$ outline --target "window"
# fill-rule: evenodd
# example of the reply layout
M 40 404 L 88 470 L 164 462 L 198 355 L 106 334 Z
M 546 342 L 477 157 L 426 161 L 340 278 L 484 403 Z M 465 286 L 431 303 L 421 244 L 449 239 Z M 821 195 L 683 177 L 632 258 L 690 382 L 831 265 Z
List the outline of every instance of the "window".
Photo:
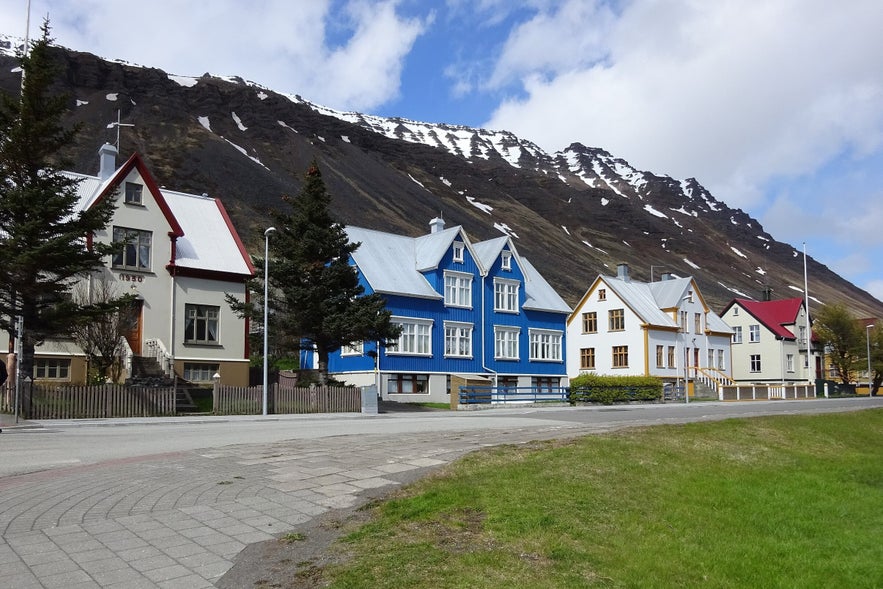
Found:
M 693 300 L 693 295 L 694 295 L 693 291 L 688 291 L 688 292 L 685 298 L 683 299 L 692 304 Z
M 388 386 L 388 392 L 391 394 L 419 394 L 428 393 L 428 375 L 422 374 L 391 374 L 387 382 Z
M 656 359 L 657 367 L 660 368 L 664 367 L 664 345 L 656 345 Z
M 219 342 L 218 332 L 220 307 L 214 306 L 186 304 L 185 307 L 185 320 L 184 339 L 186 343 L 209 344 L 215 344 Z
M 150 271 L 151 237 L 151 232 L 119 227 L 113 227 L 113 242 L 119 245 L 119 249 L 112 255 L 112 266 L 116 268 L 124 268 L 143 271 Z
M 599 289 L 598 292 L 598 300 L 601 301 L 606 301 L 606 289 Z
M 761 372 L 761 358 L 759 354 L 750 355 L 750 372 L 757 373 Z
M 462 242 L 454 242 L 453 247 L 453 261 L 460 263 L 464 262 L 464 253 L 465 247 Z
M 667 368 L 675 368 L 675 360 L 676 350 L 675 346 L 667 346 Z
M 530 360 L 551 361 L 560 361 L 562 356 L 562 333 L 557 331 L 533 330 L 529 330 L 530 350 Z
M 628 368 L 628 346 L 614 346 L 612 350 L 613 368 Z
M 786 354 L 786 372 L 792 373 L 795 371 L 794 354 Z
M 582 333 L 597 333 L 597 312 L 586 312 L 582 314 Z
M 512 312 L 518 312 L 518 305 L 519 283 L 516 281 L 512 281 L 499 279 L 495 279 L 494 284 L 495 297 L 494 300 L 494 307 L 495 311 Z
M 124 203 L 129 204 L 142 205 L 142 185 L 130 182 L 125 182 L 125 188 Z
M 694 332 L 698 334 L 698 333 L 702 333 L 702 313 L 694 313 Z
M 511 264 L 512 254 L 508 251 L 504 251 L 501 255 L 501 270 L 511 271 Z
M 515 360 L 519 360 L 519 343 L 518 341 L 520 332 L 519 328 L 499 327 L 495 327 L 495 359 Z
M 193 382 L 211 382 L 215 374 L 219 373 L 220 365 L 208 363 L 189 363 L 185 362 L 183 377 L 186 381 Z
M 688 311 L 680 311 L 679 316 L 679 324 L 681 332 L 688 333 Z
M 733 328 L 734 332 L 732 338 L 732 343 L 737 344 L 742 344 L 742 326 L 737 326 Z
M 799 330 L 798 341 L 799 345 L 806 345 L 807 341 L 806 334 L 806 326 L 799 326 Z
M 472 307 L 472 275 L 449 272 L 445 272 L 444 278 L 445 282 L 445 305 L 459 307 Z
M 710 368 L 714 368 L 715 364 L 714 361 L 715 355 L 715 351 L 712 349 L 708 349 L 707 352 L 707 367 Z
M 722 371 L 726 370 L 725 355 L 725 350 L 718 350 L 717 355 L 718 362 L 717 363 L 717 368 Z
M 749 342 L 755 343 L 760 341 L 760 324 L 755 324 L 753 325 L 749 325 Z
M 52 359 L 38 358 L 34 360 L 34 375 L 35 379 L 69 380 L 71 359 Z
M 532 377 L 531 382 L 531 386 L 538 392 L 553 392 L 560 387 L 560 378 L 556 377 Z
M 739 307 L 737 306 L 735 307 L 733 307 L 733 316 L 739 316 Z
M 431 332 L 432 322 L 427 320 L 422 320 L 410 319 L 397 321 L 393 319 L 402 329 L 398 342 L 389 348 L 389 353 L 396 354 L 429 355 L 432 353 L 431 346 Z
M 609 331 L 623 331 L 625 328 L 624 309 L 613 309 L 608 312 L 609 318 Z
M 465 324 L 445 322 L 444 326 L 445 334 L 445 356 L 464 357 L 472 357 L 472 334 L 473 326 L 470 324 Z
M 363 355 L 364 346 L 364 342 L 360 342 L 352 343 L 352 344 L 341 346 L 341 356 L 358 356 Z
M 595 370 L 595 348 L 582 348 L 580 351 L 580 370 Z

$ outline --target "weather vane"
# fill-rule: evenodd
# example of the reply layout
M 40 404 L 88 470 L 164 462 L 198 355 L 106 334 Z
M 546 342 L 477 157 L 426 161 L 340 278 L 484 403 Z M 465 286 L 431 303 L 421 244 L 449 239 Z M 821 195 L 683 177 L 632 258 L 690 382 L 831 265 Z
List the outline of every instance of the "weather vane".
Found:
M 108 124 L 108 128 L 116 127 L 116 140 L 115 144 L 118 154 L 120 151 L 120 127 L 134 127 L 134 124 L 127 124 L 121 123 L 121 118 L 120 120 L 121 112 L 119 108 L 117 111 L 117 120 Z

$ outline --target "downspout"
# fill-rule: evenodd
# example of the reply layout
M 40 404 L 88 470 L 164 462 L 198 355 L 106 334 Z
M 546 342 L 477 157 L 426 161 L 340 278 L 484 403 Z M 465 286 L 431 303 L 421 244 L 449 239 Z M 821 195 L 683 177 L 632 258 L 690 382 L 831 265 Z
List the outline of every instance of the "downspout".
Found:
M 170 342 L 169 347 L 171 376 L 173 379 L 174 386 L 176 386 L 177 380 L 175 370 L 175 358 L 176 354 L 175 341 L 176 289 L 176 248 L 177 236 L 171 233 L 169 235 L 171 243 L 171 258 L 169 264 L 169 268 L 171 276 L 170 311 Z
M 493 375 L 493 387 L 497 389 L 498 383 L 498 376 L 496 371 L 489 369 L 486 365 L 486 281 L 487 275 L 484 273 L 481 274 L 481 282 L 482 286 L 481 291 L 481 365 L 483 370 Z

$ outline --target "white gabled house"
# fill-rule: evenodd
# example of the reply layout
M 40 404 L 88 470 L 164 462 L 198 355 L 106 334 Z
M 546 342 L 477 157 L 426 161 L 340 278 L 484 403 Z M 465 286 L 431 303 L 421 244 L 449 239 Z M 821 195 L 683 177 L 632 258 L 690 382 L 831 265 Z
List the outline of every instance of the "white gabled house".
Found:
M 649 283 L 631 280 L 627 264 L 619 264 L 616 277 L 599 275 L 583 296 L 568 319 L 567 330 L 567 373 L 570 378 L 589 372 L 608 375 L 656 376 L 673 385 L 689 381 L 691 392 L 697 380 L 712 388 L 730 381 L 730 346 L 732 331 L 707 305 L 692 277 L 677 278 L 665 273 L 661 280 Z
M 131 357 L 148 357 L 156 359 L 167 374 L 174 373 L 191 382 L 211 382 L 214 375 L 219 374 L 221 383 L 244 386 L 248 384 L 249 353 L 247 321 L 235 315 L 224 299 L 227 292 L 244 301 L 247 297 L 245 281 L 255 275 L 251 260 L 219 199 L 173 191 L 158 187 L 140 155 L 136 153 L 120 166 L 116 165 L 116 147 L 106 144 L 99 150 L 100 168 L 98 176 L 67 173 L 79 181 L 79 210 L 84 210 L 104 199 L 117 199 L 117 206 L 110 225 L 102 231 L 87 237 L 87 246 L 93 242 L 120 243 L 118 250 L 108 258 L 105 268 L 83 279 L 85 288 L 92 288 L 97 281 L 107 281 L 115 294 L 130 293 L 137 297 L 135 325 L 126 337 Z M 35 380 L 84 383 L 87 375 L 87 359 L 73 341 L 61 339 L 46 342 L 37 347 L 35 355 Z
M 740 382 L 769 383 L 808 382 L 822 377 L 822 358 L 820 354 L 813 354 L 811 343 L 811 327 L 807 317 L 805 303 L 801 297 L 787 299 L 758 301 L 747 299 L 734 299 L 723 309 L 722 318 L 733 330 L 733 379 Z

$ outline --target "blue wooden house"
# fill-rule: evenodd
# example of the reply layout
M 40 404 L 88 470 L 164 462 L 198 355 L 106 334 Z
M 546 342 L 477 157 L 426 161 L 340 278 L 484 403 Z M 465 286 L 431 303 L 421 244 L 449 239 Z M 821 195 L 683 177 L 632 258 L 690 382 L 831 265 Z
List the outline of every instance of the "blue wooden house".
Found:
M 364 342 L 331 355 L 328 371 L 338 379 L 359 386 L 378 385 L 383 400 L 448 402 L 452 391 L 456 394 L 461 385 L 472 385 L 549 388 L 566 385 L 565 343 L 566 321 L 571 309 L 530 263 L 519 255 L 509 235 L 473 244 L 460 226 L 445 228 L 444 220 L 437 218 L 430 222 L 431 233 L 415 238 L 355 227 L 345 229 L 350 240 L 361 244 L 351 257 L 366 292 L 383 294 L 394 321 L 403 328 L 397 343 L 383 348 L 375 342 Z

